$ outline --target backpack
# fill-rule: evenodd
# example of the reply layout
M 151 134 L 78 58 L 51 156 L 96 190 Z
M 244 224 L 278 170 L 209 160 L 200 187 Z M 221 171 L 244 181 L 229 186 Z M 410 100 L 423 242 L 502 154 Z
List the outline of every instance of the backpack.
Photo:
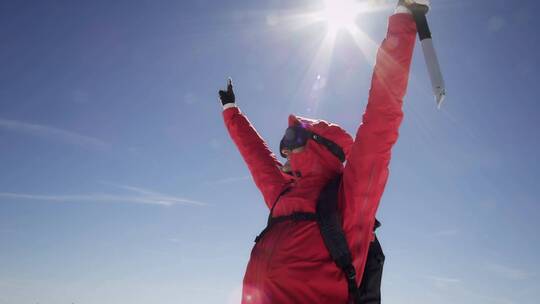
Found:
M 337 209 L 337 196 L 342 177 L 341 174 L 329 182 L 322 190 L 317 201 L 316 213 L 302 212 L 297 212 L 290 215 L 277 217 L 272 217 L 273 211 L 280 197 L 290 190 L 290 187 L 281 192 L 271 208 L 266 228 L 255 238 L 256 244 L 275 223 L 286 221 L 316 221 L 320 230 L 322 238 L 329 253 L 335 263 L 344 272 L 348 285 L 349 299 L 348 304 L 381 304 L 381 299 L 380 290 L 382 277 L 382 273 L 385 257 L 379 242 L 376 236 L 369 246 L 368 254 L 364 271 L 361 283 L 357 285 L 356 278 L 356 271 L 352 263 L 352 256 L 342 229 L 340 216 Z M 381 225 L 377 219 L 374 226 L 374 231 Z

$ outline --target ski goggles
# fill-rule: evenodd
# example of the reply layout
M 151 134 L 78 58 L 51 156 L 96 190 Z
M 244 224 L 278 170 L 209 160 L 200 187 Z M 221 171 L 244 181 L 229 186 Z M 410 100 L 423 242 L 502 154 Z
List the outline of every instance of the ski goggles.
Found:
M 300 126 L 293 126 L 286 129 L 285 134 L 280 142 L 280 153 L 282 157 L 286 158 L 286 156 L 283 152 L 283 150 L 293 150 L 302 147 L 306 145 L 308 140 L 311 139 L 320 144 L 324 146 L 333 154 L 340 159 L 341 162 L 345 161 L 345 154 L 340 146 L 328 139 L 310 131 Z

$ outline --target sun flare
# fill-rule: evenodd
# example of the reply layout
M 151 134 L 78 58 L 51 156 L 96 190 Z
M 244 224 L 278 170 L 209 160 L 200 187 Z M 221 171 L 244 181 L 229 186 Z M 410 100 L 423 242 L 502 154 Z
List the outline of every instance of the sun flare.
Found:
M 317 37 L 322 38 L 317 48 L 306 48 L 306 56 L 312 56 L 311 60 L 297 86 L 297 95 L 308 96 L 309 103 L 305 111 L 316 113 L 329 76 L 334 50 L 339 39 L 351 39 L 358 48 L 360 52 L 371 65 L 374 61 L 377 45 L 362 29 L 360 25 L 369 21 L 369 15 L 377 11 L 390 8 L 386 4 L 373 0 L 322 0 L 315 6 L 306 11 L 286 14 L 268 19 L 268 24 L 273 27 L 281 25 L 291 31 L 304 30 L 317 30 Z M 365 18 L 362 23 L 357 22 L 357 18 L 361 15 Z M 339 31 L 349 35 L 344 36 L 338 35 Z M 325 29 L 321 31 L 320 25 L 324 25 Z
M 353 29 L 355 25 L 355 20 L 360 11 L 358 2 L 353 0 L 325 0 L 324 3 L 325 4 L 324 8 L 321 12 L 321 17 L 327 24 L 329 32 L 336 32 L 343 29 L 349 31 Z

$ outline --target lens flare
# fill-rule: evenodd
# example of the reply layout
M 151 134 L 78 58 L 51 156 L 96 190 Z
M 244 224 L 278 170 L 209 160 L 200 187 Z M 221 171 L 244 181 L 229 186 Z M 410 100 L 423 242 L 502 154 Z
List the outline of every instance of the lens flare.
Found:
M 304 75 L 296 86 L 297 87 L 291 100 L 308 100 L 305 110 L 312 115 L 316 115 L 328 79 L 334 50 L 339 39 L 352 39 L 359 48 L 360 52 L 370 63 L 374 62 L 377 45 L 360 27 L 357 19 L 360 15 L 364 19 L 362 23 L 369 22 L 369 15 L 377 11 L 390 9 L 395 4 L 389 5 L 384 1 L 378 0 L 322 0 L 308 10 L 294 10 L 280 13 L 274 12 L 267 17 L 267 24 L 275 30 L 285 29 L 293 32 L 303 31 L 315 33 L 320 40 L 318 47 L 305 47 L 306 55 L 312 58 L 310 63 L 306 68 Z M 293 101 L 290 105 L 291 112 L 295 105 Z M 324 29 L 318 25 L 324 25 Z M 349 34 L 341 36 L 341 33 Z
M 329 33 L 333 33 L 343 29 L 349 31 L 349 32 L 353 30 L 355 26 L 355 20 L 357 16 L 362 10 L 363 4 L 353 0 L 326 0 L 324 9 L 321 12 L 321 17 L 327 24 Z

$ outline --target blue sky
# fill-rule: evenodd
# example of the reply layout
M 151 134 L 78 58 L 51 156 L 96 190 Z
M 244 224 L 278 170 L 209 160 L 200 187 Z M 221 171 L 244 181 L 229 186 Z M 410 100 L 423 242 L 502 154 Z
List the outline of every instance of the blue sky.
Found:
M 273 148 L 277 148 L 289 113 L 331 120 L 354 134 L 367 100 L 375 47 L 383 38 L 392 8 L 376 0 L 377 11 L 357 15 L 356 26 L 368 39 L 342 32 L 328 45 L 325 23 L 304 24 L 291 16 L 321 8 L 319 1 L 239 1 L 40 1 L 2 1 L 0 11 L 0 303 L 236 303 L 253 239 L 263 227 L 268 213 L 223 125 L 217 93 L 229 75 L 234 79 L 238 104 Z M 540 46 L 538 3 L 528 2 L 447 0 L 434 2 L 429 19 L 448 90 L 448 99 L 441 110 L 436 110 L 419 43 L 415 51 L 400 138 L 394 150 L 390 178 L 377 215 L 383 223 L 379 235 L 387 257 L 382 289 L 385 303 L 537 303 L 540 269 L 538 183 L 540 179 L 538 121 L 540 110 L 537 93 Z

